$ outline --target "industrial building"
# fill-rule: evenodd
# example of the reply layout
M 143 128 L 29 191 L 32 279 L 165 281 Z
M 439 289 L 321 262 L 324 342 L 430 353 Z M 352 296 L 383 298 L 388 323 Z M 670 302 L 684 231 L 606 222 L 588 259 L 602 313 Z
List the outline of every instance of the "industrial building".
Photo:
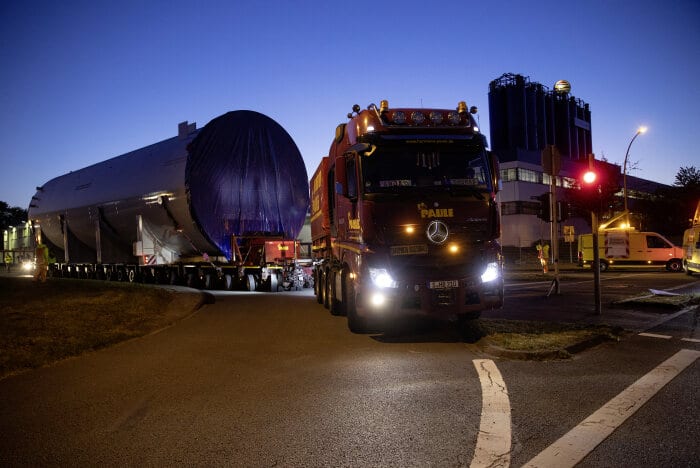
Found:
M 530 81 L 529 77 L 508 73 L 489 83 L 489 113 L 491 150 L 499 157 L 502 183 L 499 199 L 502 215 L 502 243 L 511 258 L 533 251 L 536 243 L 551 241 L 550 224 L 537 217 L 541 204 L 538 197 L 550 191 L 551 176 L 543 170 L 542 150 L 549 145 L 554 145 L 561 156 L 561 165 L 556 179 L 556 199 L 565 202 L 570 199 L 569 193 L 576 185 L 578 178 L 588 165 L 589 156 L 592 152 L 592 124 L 589 104 L 566 92 L 560 92 L 538 83 Z M 575 239 L 579 234 L 591 232 L 590 219 L 585 213 L 570 212 L 558 229 L 561 261 L 575 260 Z M 637 196 L 654 193 L 660 184 L 627 175 L 629 200 Z M 597 160 L 595 165 L 605 166 L 622 177 L 620 166 Z M 616 210 L 616 206 L 611 206 L 610 215 Z

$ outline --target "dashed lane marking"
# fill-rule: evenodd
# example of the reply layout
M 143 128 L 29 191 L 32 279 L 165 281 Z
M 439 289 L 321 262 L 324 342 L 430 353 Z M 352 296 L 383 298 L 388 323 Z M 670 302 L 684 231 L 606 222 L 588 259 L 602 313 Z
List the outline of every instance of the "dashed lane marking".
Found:
M 481 467 L 509 467 L 510 463 L 511 439 L 511 410 L 507 388 L 500 372 L 492 360 L 484 359 L 477 359 L 473 361 L 478 374 L 482 390 L 482 406 L 480 424 L 474 455 L 470 467 L 474 468 Z
M 665 335 L 649 333 L 643 332 L 644 333 L 639 333 L 639 336 L 649 337 L 654 338 L 665 339 L 669 339 L 674 338 L 670 335 Z
M 562 468 L 573 467 L 582 460 L 626 420 L 640 408 L 655 394 L 664 386 L 700 357 L 700 351 L 683 349 L 642 377 L 574 428 L 527 463 L 525 467 L 551 467 Z
M 695 343 L 700 343 L 700 339 L 690 338 L 681 338 L 681 341 L 685 341 Z

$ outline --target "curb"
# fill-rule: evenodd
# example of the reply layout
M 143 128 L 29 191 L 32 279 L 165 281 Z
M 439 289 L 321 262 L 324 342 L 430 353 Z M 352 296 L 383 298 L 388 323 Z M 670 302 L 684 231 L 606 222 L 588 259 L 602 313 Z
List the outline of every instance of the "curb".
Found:
M 536 361 L 559 360 L 572 359 L 574 355 L 609 341 L 616 341 L 616 338 L 606 335 L 601 334 L 563 348 L 537 351 L 517 350 L 506 349 L 490 343 L 488 339 L 482 340 L 477 344 L 481 351 L 491 356 L 514 360 L 531 360 Z

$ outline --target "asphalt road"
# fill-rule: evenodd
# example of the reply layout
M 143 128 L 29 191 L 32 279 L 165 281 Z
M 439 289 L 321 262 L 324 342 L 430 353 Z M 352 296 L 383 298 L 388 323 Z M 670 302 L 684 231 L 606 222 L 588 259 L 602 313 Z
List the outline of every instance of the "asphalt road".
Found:
M 308 291 L 284 293 L 216 293 L 216 300 L 185 320 L 156 334 L 0 381 L 0 465 L 150 466 L 176 465 L 285 466 L 470 466 L 485 439 L 484 418 L 496 415 L 504 422 L 493 427 L 494 432 L 509 431 L 499 442 L 509 444 L 493 466 L 523 466 L 640 379 L 683 350 L 697 351 L 697 311 L 669 315 L 650 310 L 604 309 L 605 320 L 635 323 L 638 328 L 618 342 L 606 343 L 563 361 L 514 361 L 485 355 L 478 347 L 460 342 L 458 333 L 450 326 L 403 327 L 401 333 L 382 335 L 354 335 L 347 330 L 344 318 L 330 316 Z M 585 455 L 579 466 L 696 466 L 700 458 L 698 416 L 700 365 L 691 353 L 690 362 L 642 404 L 632 398 L 625 411 L 634 413 Z M 548 284 L 510 285 L 507 307 L 491 316 L 530 314 L 534 319 L 602 320 L 587 309 L 586 277 L 564 281 L 561 296 L 543 298 Z M 658 289 L 694 286 L 694 279 L 681 275 L 623 276 L 605 282 L 605 300 L 647 289 L 647 281 Z M 490 363 L 501 373 L 503 386 L 497 391 L 509 402 L 507 414 L 484 401 L 495 372 L 482 382 L 480 370 Z M 656 336 L 639 335 L 644 330 Z

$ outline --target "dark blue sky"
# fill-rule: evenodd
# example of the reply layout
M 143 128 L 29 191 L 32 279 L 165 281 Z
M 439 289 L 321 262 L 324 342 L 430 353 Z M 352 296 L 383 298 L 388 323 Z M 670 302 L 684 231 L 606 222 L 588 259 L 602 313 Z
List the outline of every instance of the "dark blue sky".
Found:
M 339 2 L 319 1 L 97 1 L 3 2 L 0 6 L 0 155 L 1 165 L 0 200 L 26 208 L 37 186 L 52 178 L 176 135 L 177 123 L 188 119 L 201 127 L 218 115 L 237 109 L 258 110 L 279 122 L 298 144 L 310 176 L 329 147 L 335 129 L 356 102 L 362 106 L 387 98 L 392 106 L 455 107 L 460 100 L 479 107 L 481 128 L 488 138 L 488 83 L 504 73 L 519 73 L 550 87 L 560 78 L 571 81 L 573 95 L 590 104 L 595 155 L 622 165 L 626 148 L 639 125 L 649 126 L 649 131 L 635 140 L 628 160 L 636 166 L 631 175 L 672 184 L 680 166 L 700 166 L 698 111 L 700 107 L 700 4 L 697 0 L 542 2 L 407 1 Z

